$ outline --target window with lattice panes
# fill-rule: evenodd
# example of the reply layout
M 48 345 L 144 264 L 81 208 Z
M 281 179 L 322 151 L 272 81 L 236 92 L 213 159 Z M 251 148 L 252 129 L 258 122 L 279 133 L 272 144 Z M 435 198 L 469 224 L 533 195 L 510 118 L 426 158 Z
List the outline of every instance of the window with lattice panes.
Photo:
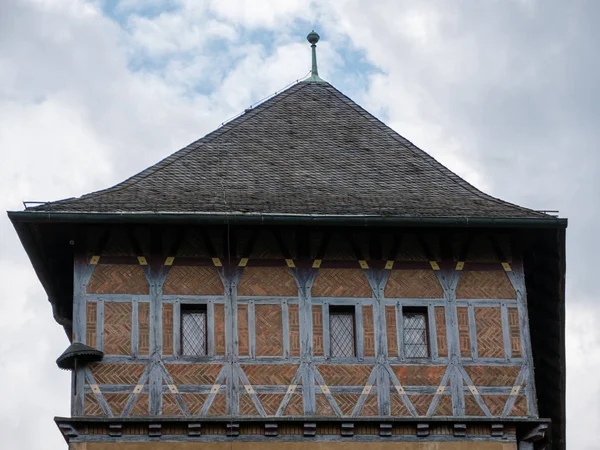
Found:
M 330 350 L 330 357 L 352 357 L 356 356 L 355 321 L 355 311 L 353 306 L 330 306 L 329 311 Z
M 430 353 L 429 349 L 428 328 L 428 319 L 427 308 L 403 308 L 403 328 L 404 352 L 406 358 L 428 358 Z
M 181 305 L 181 352 L 183 356 L 203 356 L 207 355 L 207 316 L 206 305 Z

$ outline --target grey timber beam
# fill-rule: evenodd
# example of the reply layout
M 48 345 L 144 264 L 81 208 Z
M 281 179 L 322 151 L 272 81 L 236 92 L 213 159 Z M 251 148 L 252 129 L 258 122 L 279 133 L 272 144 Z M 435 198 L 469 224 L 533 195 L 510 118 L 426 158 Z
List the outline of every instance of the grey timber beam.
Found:
M 473 304 L 470 301 L 468 304 L 468 316 L 469 330 L 470 344 L 471 356 L 474 362 L 478 360 L 478 353 L 477 336 L 476 323 Z
M 312 369 L 313 363 L 313 338 L 312 315 L 311 288 L 317 273 L 316 269 L 308 269 L 292 268 L 291 272 L 298 285 L 299 312 L 300 326 L 300 340 L 301 362 L 300 366 L 302 381 L 302 390 L 304 409 L 304 414 L 311 416 L 316 415 L 316 402 L 314 388 L 314 373 Z
M 531 350 L 532 349 L 529 323 L 530 325 L 527 303 L 527 296 L 523 264 L 522 260 L 517 260 L 512 262 L 512 270 L 506 273 L 516 293 L 517 299 L 517 307 L 519 318 L 519 325 L 521 341 L 521 345 L 523 357 L 527 363 L 526 394 L 527 395 L 528 409 L 530 415 L 537 416 L 538 414 L 537 396 L 535 382 L 533 356 Z
M 80 342 L 86 344 L 86 298 L 87 288 L 96 265 L 89 264 L 89 261 L 85 253 L 79 252 L 75 254 L 74 262 L 73 285 L 73 313 L 72 326 L 73 334 L 72 338 L 74 342 Z M 75 374 L 75 385 L 73 390 L 74 394 L 72 399 L 71 410 L 72 415 L 83 415 L 84 401 L 84 395 L 83 391 L 85 376 L 84 369 L 76 367 Z
M 283 357 L 287 360 L 290 356 L 290 337 L 289 316 L 288 301 L 284 298 L 281 303 L 282 322 L 283 346 Z
M 225 303 L 224 307 L 225 315 L 225 326 L 226 364 L 225 368 L 226 372 L 227 398 L 227 414 L 235 416 L 239 415 L 239 374 L 236 369 L 236 365 L 238 360 L 238 351 L 239 345 L 238 341 L 237 308 L 237 285 L 244 269 L 243 267 L 235 267 L 227 262 L 226 266 L 219 270 L 225 289 Z
M 137 358 L 139 354 L 139 302 L 136 296 L 134 296 L 131 301 L 132 303 L 132 313 L 131 336 L 131 352 L 133 358 Z
M 327 360 L 331 357 L 330 329 L 329 304 L 326 300 L 322 305 L 322 330 L 323 345 L 324 355 Z
M 359 361 L 364 361 L 364 329 L 362 309 L 362 303 L 356 301 L 355 308 L 355 319 L 356 341 L 356 355 Z
M 446 318 L 446 326 L 450 364 L 453 368 L 451 375 L 452 405 L 453 409 L 453 415 L 458 416 L 464 416 L 465 412 L 465 408 L 463 386 L 463 379 L 459 372 L 458 367 L 461 363 L 460 358 L 460 347 L 456 301 L 456 289 L 460 276 L 460 272 L 453 269 L 442 268 L 439 270 L 434 270 L 435 274 L 443 289 L 445 298 L 447 303 L 445 308 Z
M 377 373 L 377 381 L 378 411 L 379 415 L 384 416 L 391 414 L 390 405 L 390 383 L 388 371 L 386 369 L 388 362 L 387 331 L 385 312 L 384 291 L 390 274 L 390 270 L 374 269 L 366 269 L 365 274 L 372 290 L 373 300 L 373 322 L 375 337 L 375 355 L 377 363 L 375 369 Z
M 97 384 L 93 376 L 93 375 L 88 367 L 83 369 L 83 373 L 88 383 L 92 388 L 92 392 L 93 392 L 101 408 L 107 416 L 111 417 L 114 415 L 104 397 L 99 389 Z
M 180 300 L 175 300 L 173 310 L 173 353 L 175 357 L 179 357 L 182 353 L 181 344 L 181 304 Z
M 165 258 L 162 253 L 162 237 L 158 229 L 152 229 L 150 237 L 150 253 L 145 256 L 145 264 L 140 263 L 148 282 L 150 298 L 149 307 L 150 318 L 149 343 L 149 356 L 152 363 L 149 374 L 149 414 L 156 416 L 162 414 L 162 392 L 163 374 L 161 368 L 163 348 L 163 309 L 162 296 L 163 286 L 171 266 L 164 265 Z M 142 250 L 136 238 L 131 233 L 129 241 L 137 255 L 142 255 Z M 176 254 L 174 249 L 171 254 Z
M 215 327 L 214 320 L 214 303 L 211 299 L 206 303 L 207 307 L 207 355 L 210 357 L 215 357 L 215 336 L 214 331 Z
M 97 301 L 96 330 L 96 349 L 103 351 L 104 347 L 104 301 Z M 133 334 L 133 328 L 132 331 Z
M 131 388 L 127 388 L 127 393 L 131 393 L 126 404 L 122 413 L 123 416 L 128 416 L 131 412 L 136 401 L 140 393 L 146 389 L 145 394 L 148 392 L 148 388 L 146 388 L 146 384 L 148 380 L 149 374 L 154 363 L 149 363 L 145 368 L 138 382 L 136 387 L 131 392 Z M 142 386 L 142 389 L 139 389 L 139 386 Z
M 285 225 L 367 226 L 387 226 L 394 227 L 399 226 L 422 227 L 454 227 L 547 228 L 567 228 L 567 219 L 550 217 L 536 218 L 497 218 L 475 217 L 416 217 L 394 216 L 356 215 L 276 214 L 224 213 L 167 213 L 163 212 L 141 213 L 82 213 L 35 211 L 11 211 L 7 213 L 13 223 L 104 223 L 201 224 L 205 225 L 216 224 L 224 225 L 228 224 Z
M 437 332 L 435 312 L 435 307 L 432 302 L 429 302 L 427 309 L 428 314 L 429 332 L 429 343 L 431 351 L 431 357 L 432 361 L 436 362 L 439 357 L 438 353 L 437 338 Z
M 255 317 L 256 317 L 255 312 L 255 303 L 252 299 L 248 303 L 248 328 L 249 350 L 249 355 L 251 359 L 256 358 L 256 340 Z M 288 341 L 289 343 L 289 336 Z

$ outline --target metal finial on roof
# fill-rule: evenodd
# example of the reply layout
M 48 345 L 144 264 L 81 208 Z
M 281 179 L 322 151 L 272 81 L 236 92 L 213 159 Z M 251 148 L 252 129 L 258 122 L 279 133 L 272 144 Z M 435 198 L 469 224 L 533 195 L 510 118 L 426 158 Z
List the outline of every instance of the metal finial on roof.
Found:
M 323 82 L 321 81 L 325 81 L 319 77 L 318 73 L 316 51 L 316 44 L 320 38 L 319 34 L 312 30 L 307 36 L 307 41 L 311 44 L 312 52 L 312 63 L 311 76 L 304 81 Z

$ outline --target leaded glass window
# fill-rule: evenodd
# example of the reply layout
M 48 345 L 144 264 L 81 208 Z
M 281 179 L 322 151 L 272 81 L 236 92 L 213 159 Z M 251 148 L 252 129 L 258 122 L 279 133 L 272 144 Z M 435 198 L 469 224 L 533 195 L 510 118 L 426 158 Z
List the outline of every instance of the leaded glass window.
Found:
M 331 357 L 355 357 L 355 319 L 353 307 L 331 307 L 329 312 L 330 326 L 330 353 Z
M 182 306 L 181 313 L 181 343 L 182 355 L 187 356 L 203 356 L 207 355 L 207 320 L 206 307 L 202 305 L 195 305 L 193 306 Z
M 406 358 L 425 358 L 429 357 L 428 335 L 427 318 L 427 310 L 405 309 L 403 312 L 404 348 Z

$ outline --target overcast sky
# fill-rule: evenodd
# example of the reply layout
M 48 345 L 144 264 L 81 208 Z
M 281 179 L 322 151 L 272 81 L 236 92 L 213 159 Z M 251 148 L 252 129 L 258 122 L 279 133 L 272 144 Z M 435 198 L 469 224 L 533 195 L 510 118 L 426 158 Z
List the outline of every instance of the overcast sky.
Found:
M 304 38 L 313 27 L 322 35 L 318 47 L 320 76 L 460 175 L 491 195 L 535 209 L 557 210 L 570 220 L 567 238 L 567 294 L 568 442 L 573 450 L 599 448 L 594 431 L 600 421 L 600 354 L 599 307 L 596 302 L 600 173 L 600 102 L 599 79 L 600 1 L 501 0 L 438 1 L 360 0 L 313 1 L 205 0 L 0 0 L 0 210 L 20 210 L 22 200 L 45 201 L 75 196 L 115 184 L 200 137 L 245 108 L 306 75 L 310 67 L 310 49 Z M 63 449 L 67 447 L 51 418 L 69 414 L 69 374 L 58 369 L 53 362 L 69 343 L 63 331 L 52 319 L 51 308 L 9 221 L 2 213 L 0 221 L 0 427 L 4 449 Z

